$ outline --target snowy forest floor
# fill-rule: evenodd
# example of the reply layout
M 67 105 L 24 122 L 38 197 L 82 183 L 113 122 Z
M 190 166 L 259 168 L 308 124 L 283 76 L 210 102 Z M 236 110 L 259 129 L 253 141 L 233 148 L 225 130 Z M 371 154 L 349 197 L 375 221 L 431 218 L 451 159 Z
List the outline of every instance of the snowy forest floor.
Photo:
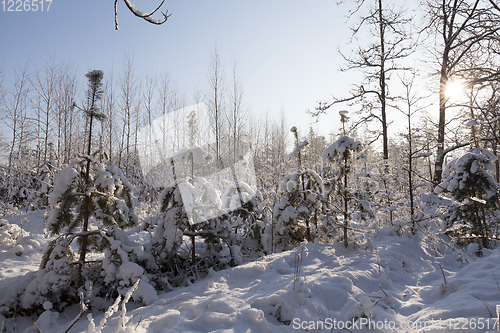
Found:
M 291 251 L 270 255 L 234 268 L 210 273 L 205 279 L 160 295 L 160 300 L 147 307 L 131 302 L 127 304 L 127 316 L 132 318 L 124 328 L 119 328 L 119 313 L 112 316 L 104 328 L 103 333 L 120 332 L 154 333 L 167 332 L 298 332 L 310 331 L 333 332 L 497 332 L 496 307 L 500 302 L 500 249 L 483 250 L 483 256 L 478 258 L 472 245 L 468 251 L 454 250 L 442 241 L 426 237 L 397 236 L 391 229 L 379 229 L 362 248 L 344 248 L 341 243 L 329 244 L 306 243 Z M 11 223 L 20 224 L 36 242 L 21 247 L 4 246 L 0 241 L 0 291 L 11 288 L 37 270 L 47 239 L 43 237 L 43 211 L 28 215 L 5 218 Z M 59 314 L 47 312 L 42 316 L 7 318 L 0 316 L 0 324 L 5 321 L 7 332 L 28 332 L 35 320 L 43 333 L 63 331 L 80 310 L 76 305 Z M 86 313 L 69 332 L 87 332 L 89 321 Z M 90 312 L 97 324 L 104 315 L 102 310 L 94 309 Z M 301 267 L 298 276 L 296 267 L 298 263 Z M 300 253 L 303 260 L 297 260 Z M 31 332 L 39 332 L 35 327 Z

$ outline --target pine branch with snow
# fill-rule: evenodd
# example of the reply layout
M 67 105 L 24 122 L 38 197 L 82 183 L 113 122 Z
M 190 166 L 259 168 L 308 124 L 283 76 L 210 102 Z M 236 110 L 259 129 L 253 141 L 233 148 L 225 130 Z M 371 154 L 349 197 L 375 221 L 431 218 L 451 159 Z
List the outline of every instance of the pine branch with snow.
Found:
M 83 155 L 81 157 L 71 160 L 69 166 L 61 171 L 56 175 L 53 191 L 49 198 L 49 206 L 53 209 L 46 226 L 51 234 L 58 235 L 64 227 L 70 233 L 83 224 L 83 216 L 82 211 L 85 198 L 89 197 L 89 217 L 101 222 L 103 226 L 110 228 L 114 227 L 125 228 L 135 226 L 138 221 L 133 209 L 133 187 L 123 174 L 121 170 L 113 166 L 105 166 L 89 156 Z M 89 175 L 88 185 L 85 180 L 86 165 L 90 161 L 91 171 Z

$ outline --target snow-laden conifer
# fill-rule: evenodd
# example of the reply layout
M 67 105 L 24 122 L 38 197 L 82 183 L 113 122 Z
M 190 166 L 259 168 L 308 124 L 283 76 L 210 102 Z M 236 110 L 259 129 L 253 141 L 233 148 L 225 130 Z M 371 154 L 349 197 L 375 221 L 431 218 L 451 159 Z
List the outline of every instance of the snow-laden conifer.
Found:
M 494 169 L 493 162 L 498 158 L 486 149 L 474 148 L 460 157 L 448 163 L 443 172 L 444 181 L 435 188 L 434 193 L 450 193 L 456 201 L 449 209 L 449 213 L 447 217 L 447 227 L 446 232 L 451 235 L 456 236 L 463 237 L 463 239 L 476 238 L 480 239 L 480 244 L 484 247 L 488 247 L 490 238 L 496 230 L 496 221 L 500 216 L 499 194 L 500 186 L 488 171 Z
M 357 206 L 360 212 L 359 216 L 363 218 L 363 213 L 370 213 L 371 209 L 369 203 L 359 191 L 355 197 L 352 190 L 349 186 L 349 176 L 353 171 L 353 158 L 356 153 L 360 153 L 364 148 L 363 144 L 359 141 L 345 135 L 337 140 L 324 150 L 322 156 L 324 164 L 333 169 L 329 174 L 334 178 L 325 181 L 328 185 L 326 197 L 329 202 L 329 207 L 321 217 L 321 232 L 322 238 L 331 237 L 341 228 L 343 232 L 343 236 L 344 246 L 348 247 L 348 230 L 351 229 L 350 224 L 351 215 L 353 206 Z M 342 215 L 342 220 L 339 219 L 338 213 Z M 350 204 L 354 199 L 355 205 Z M 336 200 L 340 205 L 334 204 Z
M 277 199 L 273 209 L 273 224 L 269 226 L 267 233 L 271 233 L 272 248 L 267 250 L 276 250 L 280 251 L 290 249 L 296 246 L 303 240 L 314 241 L 317 235 L 317 227 L 318 215 L 322 207 L 322 203 L 324 196 L 323 180 L 314 170 L 304 169 L 302 165 L 302 152 L 308 144 L 307 139 L 300 144 L 297 127 L 293 126 L 290 130 L 294 135 L 295 139 L 295 149 L 287 157 L 288 161 L 297 161 L 297 171 L 289 174 L 282 178 L 278 186 Z
M 95 294 L 121 291 L 141 279 L 145 289 L 153 287 L 147 285 L 148 280 L 143 278 L 144 270 L 137 262 L 146 264 L 153 261 L 145 253 L 141 245 L 131 242 L 121 230 L 135 226 L 139 223 L 133 207 L 133 187 L 118 167 L 105 165 L 89 154 L 80 154 L 56 175 L 52 192 L 47 202 L 52 210 L 45 226 L 51 236 L 58 236 L 49 243 L 44 253 L 39 271 L 27 290 L 22 302 L 23 307 L 33 307 L 47 299 L 60 307 L 78 300 L 76 296 L 78 288 L 87 288 L 89 283 L 94 284 Z M 87 93 L 88 104 L 86 109 L 82 109 L 89 117 L 89 132 L 87 153 L 90 153 L 92 145 L 92 120 L 104 118 L 97 108 L 97 102 L 102 94 L 102 71 L 92 71 L 87 74 L 89 85 Z M 86 253 L 90 252 L 105 252 L 104 259 L 88 262 Z M 73 251 L 73 243 L 76 239 L 78 246 L 78 261 Z

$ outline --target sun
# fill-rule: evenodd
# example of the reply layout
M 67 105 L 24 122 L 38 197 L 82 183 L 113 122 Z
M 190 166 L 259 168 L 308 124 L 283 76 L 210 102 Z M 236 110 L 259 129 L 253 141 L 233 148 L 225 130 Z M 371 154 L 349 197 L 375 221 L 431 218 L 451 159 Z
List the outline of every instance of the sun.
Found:
M 461 99 L 466 95 L 464 90 L 465 86 L 465 82 L 463 80 L 459 79 L 452 79 L 447 82 L 445 91 L 445 95 L 448 100 L 453 101 L 457 101 Z

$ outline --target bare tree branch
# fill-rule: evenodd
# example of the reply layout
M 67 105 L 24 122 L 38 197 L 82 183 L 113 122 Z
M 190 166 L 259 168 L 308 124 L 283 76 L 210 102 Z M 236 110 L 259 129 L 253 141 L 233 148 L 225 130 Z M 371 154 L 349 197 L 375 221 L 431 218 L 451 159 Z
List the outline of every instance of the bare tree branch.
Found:
M 126 5 L 131 12 L 136 16 L 141 18 L 152 24 L 160 25 L 166 22 L 171 15 L 168 13 L 168 9 L 166 12 L 162 12 L 163 18 L 159 20 L 151 17 L 154 14 L 161 8 L 165 0 L 162 0 L 158 7 L 152 11 L 148 13 L 142 12 L 136 9 L 135 5 L 129 0 L 123 0 Z M 118 0 L 115 0 L 115 9 L 114 7 L 115 13 L 115 30 L 118 30 L 117 11 L 117 4 Z
M 499 11 L 500 11 L 500 7 L 492 0 L 489 0 L 490 4 L 496 9 Z

